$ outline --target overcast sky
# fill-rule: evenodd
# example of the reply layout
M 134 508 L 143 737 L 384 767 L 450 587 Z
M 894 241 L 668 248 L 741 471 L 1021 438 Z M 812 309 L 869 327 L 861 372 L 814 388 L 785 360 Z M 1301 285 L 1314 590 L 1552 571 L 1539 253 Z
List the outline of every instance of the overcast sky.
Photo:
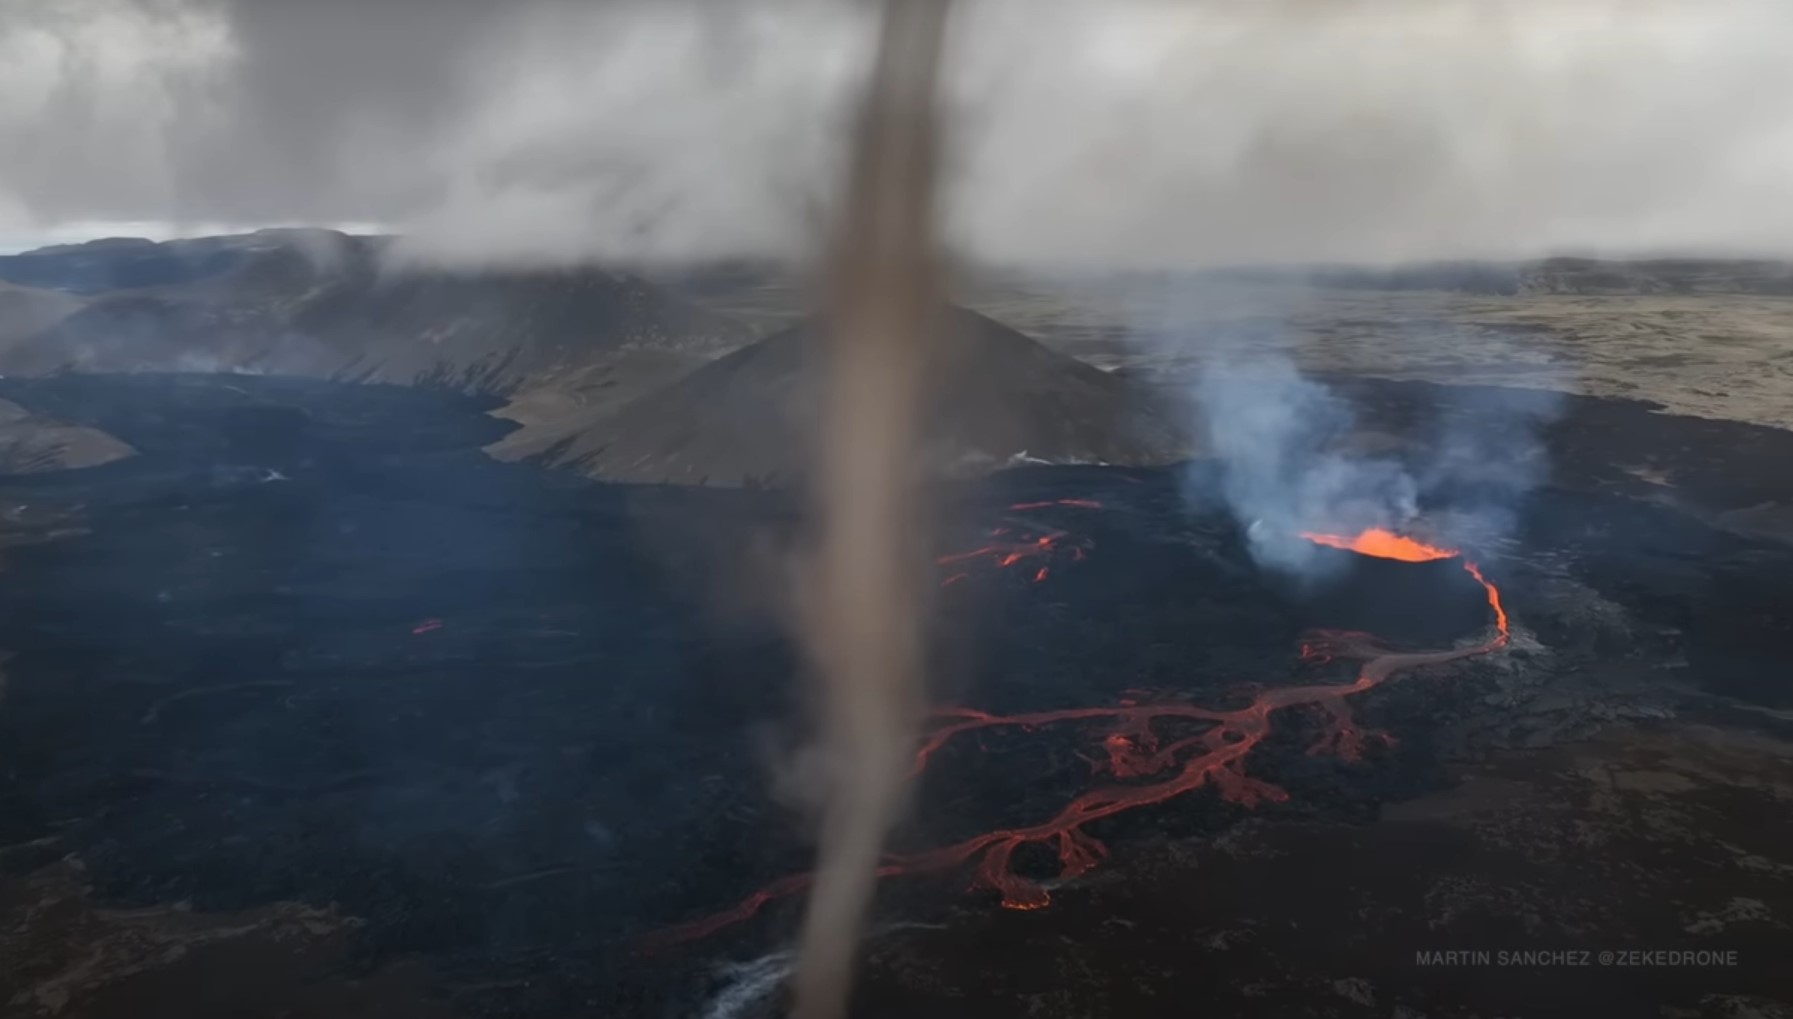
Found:
M 952 46 L 951 235 L 962 252 L 989 259 L 1164 264 L 1530 255 L 1553 251 L 1793 253 L 1793 2 L 1771 0 L 965 0 Z M 388 224 L 437 256 L 542 260 L 753 255 L 802 251 L 831 194 L 841 122 L 869 40 L 865 5 L 846 0 L 655 0 L 653 4 L 516 0 L 0 0 L 0 246 L 118 232 L 165 234 L 269 223 Z

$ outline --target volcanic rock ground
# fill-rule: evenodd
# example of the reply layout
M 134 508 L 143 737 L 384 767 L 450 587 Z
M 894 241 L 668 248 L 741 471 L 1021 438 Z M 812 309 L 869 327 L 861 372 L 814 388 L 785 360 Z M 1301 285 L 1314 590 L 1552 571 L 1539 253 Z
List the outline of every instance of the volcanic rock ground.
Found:
M 807 861 L 788 757 L 798 704 L 792 659 L 764 593 L 798 521 L 776 493 L 605 485 L 480 453 L 513 426 L 488 416 L 497 398 L 275 378 L 136 375 L 0 380 L 0 399 L 126 441 L 139 455 L 88 469 L 5 477 L 0 607 L 0 1014 L 24 1016 L 764 1016 L 774 1014 L 796 905 L 786 899 L 707 937 L 643 954 L 668 927 L 724 910 Z M 1793 502 L 1793 433 L 1589 398 L 1571 401 L 1547 435 L 1554 474 L 1524 505 L 1512 540 L 1474 551 L 1513 614 L 1510 648 L 1402 675 L 1350 701 L 1358 725 L 1390 734 L 1355 762 L 1307 749 L 1328 727 L 1322 712 L 1288 708 L 1244 766 L 1289 797 L 1247 808 L 1204 788 L 1091 825 L 1110 854 L 1036 911 L 1005 911 L 958 872 L 887 881 L 853 1014 L 866 1017 L 1339 1016 L 1784 1016 L 1793 1006 L 1784 949 L 1793 935 L 1793 696 L 1784 660 L 1793 639 L 1793 547 L 1733 514 Z M 976 547 L 996 530 L 1064 537 L 1009 569 L 994 555 L 952 565 L 967 575 L 939 592 L 939 701 L 1001 713 L 1113 704 L 1144 691 L 1219 707 L 1289 683 L 1349 679 L 1296 658 L 1309 626 L 1365 627 L 1411 648 L 1486 636 L 1490 619 L 1460 571 L 1355 562 L 1328 592 L 1300 597 L 1253 566 L 1234 523 L 1202 499 L 1210 469 L 1037 468 L 1006 472 L 957 493 L 943 553 Z M 1097 783 L 1086 757 L 1101 730 L 1071 724 L 954 742 L 930 761 L 898 846 L 909 851 L 1048 816 Z M 1422 965 L 1418 952 L 1561 949 L 1734 950 L 1735 965 L 1681 967 Z M 1360 380 L 1347 387 L 1368 426 L 1410 443 L 1436 410 L 1438 387 Z M 1054 862 L 1024 849 L 1015 868 L 1049 878 Z

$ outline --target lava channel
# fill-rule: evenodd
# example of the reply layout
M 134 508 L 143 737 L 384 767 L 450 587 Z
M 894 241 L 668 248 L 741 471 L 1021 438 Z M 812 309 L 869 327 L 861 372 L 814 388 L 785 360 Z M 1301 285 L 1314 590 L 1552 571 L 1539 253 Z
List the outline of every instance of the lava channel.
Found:
M 1487 654 L 1509 643 L 1509 621 L 1497 587 L 1462 553 L 1375 528 L 1354 536 L 1304 533 L 1306 540 L 1375 557 L 1417 562 L 1455 559 L 1485 589 L 1494 620 L 1494 634 L 1474 645 L 1444 650 L 1404 652 L 1388 650 L 1367 633 L 1320 630 L 1305 635 L 1299 648 L 1302 660 L 1309 663 L 1352 660 L 1362 665 L 1350 684 L 1312 684 L 1263 690 L 1243 709 L 1220 711 L 1178 701 L 1143 703 L 1130 699 L 1114 706 L 1065 709 L 1003 716 L 968 708 L 942 708 L 932 714 L 934 725 L 917 749 L 914 772 L 921 775 L 933 754 L 956 738 L 982 729 L 1088 724 L 1100 752 L 1090 759 L 1096 772 L 1122 780 L 1164 776 L 1151 784 L 1102 786 L 1080 794 L 1051 818 L 1027 826 L 992 830 L 957 843 L 914 854 L 888 856 L 878 872 L 881 878 L 946 871 L 977 861 L 971 888 L 995 891 L 1005 908 L 1029 910 L 1047 907 L 1051 897 L 1041 883 L 1016 873 L 1010 865 L 1015 851 L 1029 843 L 1051 844 L 1060 860 L 1060 882 L 1090 871 L 1108 854 L 1105 846 L 1082 829 L 1090 822 L 1169 799 L 1211 784 L 1224 800 L 1249 807 L 1290 798 L 1285 789 L 1247 774 L 1244 758 L 1272 731 L 1271 715 L 1284 708 L 1319 707 L 1328 727 L 1308 751 L 1359 761 L 1371 739 L 1392 742 L 1388 735 L 1358 728 L 1346 699 L 1381 685 L 1402 671 Z M 811 875 L 793 874 L 767 885 L 726 911 L 660 931 L 648 939 L 646 948 L 660 948 L 702 938 L 753 917 L 768 903 L 805 891 Z M 1163 719 L 1184 719 L 1207 725 L 1199 734 L 1165 742 L 1152 726 Z M 941 559 L 943 565 L 994 554 L 988 548 Z

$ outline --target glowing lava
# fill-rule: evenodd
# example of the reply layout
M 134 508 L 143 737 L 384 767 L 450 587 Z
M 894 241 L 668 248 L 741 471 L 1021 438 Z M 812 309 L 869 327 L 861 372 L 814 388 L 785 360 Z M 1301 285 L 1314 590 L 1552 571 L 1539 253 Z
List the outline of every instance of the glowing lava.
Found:
M 1496 632 L 1481 643 L 1447 650 L 1399 652 L 1382 648 L 1370 634 L 1319 630 L 1303 638 L 1299 657 L 1309 665 L 1350 659 L 1363 663 L 1350 684 L 1320 683 L 1262 690 L 1247 707 L 1225 712 L 1176 701 L 1142 702 L 1133 690 L 1116 706 L 1067 709 L 1003 716 L 968 708 L 946 708 L 933 713 L 934 726 L 917 749 L 914 774 L 922 774 L 933 755 L 955 738 L 983 729 L 1098 723 L 1091 732 L 1100 752 L 1086 757 L 1096 772 L 1119 780 L 1161 778 L 1148 784 L 1108 785 L 1082 793 L 1049 819 L 1027 826 L 990 831 L 958 843 L 915 854 L 889 856 L 878 872 L 883 877 L 939 872 L 977 861 L 972 887 L 995 890 L 1005 908 L 1032 910 L 1049 905 L 1049 893 L 1039 882 L 1015 873 L 1010 864 L 1015 852 L 1028 843 L 1050 844 L 1059 858 L 1061 882 L 1089 871 L 1107 855 L 1106 847 L 1083 830 L 1088 823 L 1211 785 L 1225 801 L 1247 806 L 1288 800 L 1287 791 L 1246 773 L 1245 758 L 1272 731 L 1271 715 L 1284 708 L 1311 707 L 1323 714 L 1325 729 L 1308 751 L 1358 761 L 1370 740 L 1392 745 L 1392 736 L 1357 728 L 1346 698 L 1375 688 L 1404 670 L 1445 663 L 1491 652 L 1509 642 L 1509 622 L 1498 591 L 1476 564 L 1464 559 L 1463 568 L 1486 590 Z M 661 947 L 706 936 L 752 917 L 770 902 L 803 892 L 810 875 L 797 873 L 770 884 L 724 912 L 660 932 L 648 947 Z M 1311 542 L 1373 556 L 1419 563 L 1460 557 L 1460 553 L 1386 531 L 1372 529 L 1354 537 L 1304 533 Z M 1204 726 L 1197 734 L 1165 742 L 1153 725 L 1167 718 Z M 1013 563 L 988 548 L 941 559 L 943 565 L 996 554 L 1002 567 Z M 1029 546 L 1048 550 L 1064 536 L 1060 533 Z
M 1302 538 L 1321 545 L 1351 551 L 1368 556 L 1411 562 L 1428 562 L 1462 557 L 1460 551 L 1432 545 L 1379 528 L 1370 528 L 1353 537 L 1301 531 Z M 1496 586 L 1487 580 L 1475 562 L 1464 559 L 1461 566 L 1484 590 L 1495 619 L 1497 634 L 1486 651 L 1505 645 L 1509 639 L 1509 621 Z
M 1453 558 L 1461 554 L 1455 550 L 1437 547 L 1379 528 L 1371 528 L 1354 537 L 1350 537 L 1310 532 L 1301 532 L 1301 537 L 1317 544 L 1351 551 L 1368 556 L 1411 562 L 1422 562 Z
M 1059 499 L 1054 500 L 1013 504 L 1008 508 L 1012 511 L 1028 511 L 1059 506 L 1092 509 L 1103 509 L 1103 504 L 1097 501 L 1082 499 Z
M 991 563 L 996 569 L 1007 569 L 1023 563 L 1040 562 L 1033 572 L 1033 583 L 1043 583 L 1050 575 L 1050 560 L 1061 551 L 1068 550 L 1073 561 L 1082 561 L 1093 543 L 1062 530 L 1034 531 L 1023 524 L 993 528 L 986 544 L 973 550 L 940 556 L 936 563 L 943 567 L 962 567 L 980 561 Z M 1102 503 L 1083 499 L 1059 499 L 1046 501 L 1013 504 L 1008 510 L 1020 513 L 1059 507 L 1101 509 Z M 939 586 L 950 587 L 970 579 L 971 574 L 961 568 L 944 578 Z

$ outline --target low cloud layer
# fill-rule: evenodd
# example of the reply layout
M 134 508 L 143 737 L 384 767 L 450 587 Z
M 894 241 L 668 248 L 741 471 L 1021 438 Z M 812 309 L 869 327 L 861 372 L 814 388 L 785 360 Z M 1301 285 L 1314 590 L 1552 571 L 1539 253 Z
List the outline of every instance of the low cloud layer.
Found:
M 959 249 L 990 260 L 1177 265 L 1296 260 L 1383 261 L 1435 257 L 1683 251 L 1789 254 L 1793 204 L 1782 200 L 1793 171 L 1792 7 L 1779 0 L 1185 0 L 979 0 L 965 4 L 952 47 L 955 144 L 950 223 Z M 736 0 L 732 3 L 414 0 L 0 0 L 0 235 L 51 234 L 101 220 L 180 223 L 377 222 L 414 234 L 427 255 L 539 260 L 784 254 L 809 248 L 834 189 L 845 103 L 863 70 L 870 25 L 863 6 L 840 0 Z

